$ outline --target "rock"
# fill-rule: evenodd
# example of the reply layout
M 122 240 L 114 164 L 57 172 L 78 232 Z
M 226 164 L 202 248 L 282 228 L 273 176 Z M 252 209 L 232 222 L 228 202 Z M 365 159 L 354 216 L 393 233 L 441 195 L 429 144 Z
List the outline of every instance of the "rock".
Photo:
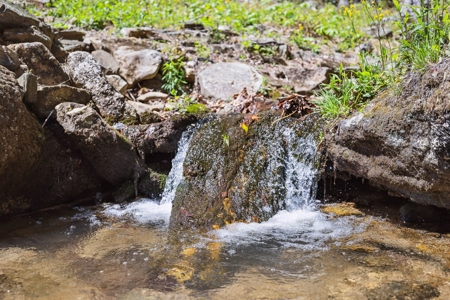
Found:
M 140 102 L 145 102 L 143 103 L 158 101 L 165 101 L 168 97 L 168 95 L 164 93 L 160 92 L 147 92 L 147 93 L 140 95 L 136 100 Z
M 32 26 L 27 28 L 12 28 L 4 30 L 3 34 L 6 40 L 13 43 L 26 43 L 39 42 L 43 44 L 46 48 L 50 50 L 52 45 L 52 39 L 46 35 L 41 32 L 36 26 Z
M 114 129 L 106 124 L 95 110 L 90 107 L 75 103 L 63 103 L 56 106 L 57 118 L 58 123 L 63 127 L 65 132 L 96 170 L 99 175 L 112 184 L 122 184 L 128 180 L 132 179 L 136 179 L 143 166 L 132 144 L 123 137 Z
M 256 70 L 256 69 L 248 65 L 241 63 L 234 62 L 230 63 L 220 63 L 214 64 L 208 67 L 199 74 L 198 75 L 198 79 L 201 89 L 202 95 L 209 98 L 218 99 L 229 99 L 235 94 L 240 93 L 244 87 L 247 88 L 248 93 L 257 93 L 263 82 L 263 78 Z
M 94 58 L 100 65 L 105 71 L 106 74 L 115 74 L 118 72 L 119 68 L 119 64 L 111 54 L 103 50 L 96 50 L 98 51 L 94 51 L 91 53 Z
M 62 44 L 58 40 L 54 40 L 53 44 L 52 45 L 51 52 L 58 61 L 58 62 L 63 63 L 65 63 L 67 59 L 68 55 L 68 52 L 65 50 L 64 49 Z
M 314 180 L 314 166 L 315 141 L 319 138 L 320 127 L 316 123 L 318 118 L 308 118 L 302 122 L 292 119 L 275 122 L 280 116 L 267 113 L 252 119 L 248 116 L 238 115 L 231 115 L 218 118 L 206 123 L 198 128 L 192 135 L 183 166 L 183 178 L 176 189 L 170 221 L 170 228 L 176 231 L 183 229 L 211 229 L 235 222 L 260 222 L 265 221 L 287 206 L 286 199 L 291 190 L 287 186 L 309 184 Z M 311 192 L 310 186 L 299 193 L 294 196 L 308 199 Z M 240 125 L 244 122 L 248 123 L 254 120 L 248 127 L 248 133 Z M 295 169 L 294 174 L 290 173 L 291 168 Z
M 178 143 L 182 134 L 188 126 L 198 121 L 198 116 L 192 115 L 176 115 L 171 118 L 162 122 L 149 125 L 125 126 L 121 129 L 121 133 L 136 146 L 140 152 L 146 155 L 154 153 L 175 153 L 178 148 Z
M 83 41 L 86 34 L 82 31 L 74 30 L 69 29 L 71 30 L 62 30 L 58 31 L 55 35 L 55 39 L 76 40 L 79 41 Z
M 0 97 L 3 101 L 0 101 L 0 128 L 3 132 L 1 136 L 0 149 L 2 154 L 0 157 L 0 174 L 2 179 L 0 182 L 0 191 L 4 193 L 8 190 L 13 190 L 20 185 L 24 178 L 29 174 L 31 167 L 39 161 L 44 141 L 44 137 L 42 129 L 40 125 L 31 115 L 22 101 L 23 91 L 15 79 L 15 74 L 4 67 L 0 65 Z M 0 197 L 1 201 L 5 201 L 4 197 Z
M 154 37 L 158 35 L 154 28 L 148 27 L 141 27 L 139 28 L 124 28 L 120 30 L 120 33 L 125 37 L 145 38 L 149 38 Z
M 354 207 L 356 203 L 347 202 L 345 203 L 341 203 L 333 204 L 321 207 L 320 210 L 325 213 L 334 215 L 338 217 L 349 216 L 361 216 L 365 215 L 361 211 Z
M 325 83 L 329 80 L 330 69 L 325 67 L 318 67 L 311 69 L 306 69 L 299 66 L 295 67 L 288 67 L 280 66 L 274 70 L 271 70 L 267 80 L 269 84 L 278 87 L 288 86 L 292 86 L 295 92 L 301 94 L 308 93 L 317 88 L 320 84 Z
M 145 104 L 139 102 L 131 101 L 127 101 L 127 103 L 133 107 L 136 111 L 139 116 L 140 120 L 142 124 L 147 124 L 156 123 L 161 121 L 161 119 L 157 114 L 153 113 L 153 110 L 155 110 L 155 107 L 151 105 Z
M 190 61 L 186 62 L 184 67 L 185 69 L 185 73 L 186 81 L 189 83 L 194 84 L 196 80 L 196 73 L 195 62 L 193 61 Z
M 127 181 L 115 192 L 113 194 L 114 201 L 117 203 L 123 203 L 129 201 L 133 199 L 137 196 L 135 193 L 135 189 L 133 181 Z
M 69 40 L 61 39 L 63 40 L 59 40 L 64 50 L 65 51 L 69 52 L 82 51 L 90 51 L 90 49 L 89 45 L 84 43 L 85 42 L 74 40 Z
M 0 0 L 0 30 L 4 29 L 13 28 L 25 28 L 34 26 L 40 29 L 39 30 L 52 39 L 53 38 L 53 34 L 50 26 L 42 22 L 38 19 L 27 12 L 27 11 L 16 5 L 4 0 Z
M 47 48 L 41 43 L 36 42 L 32 43 L 13 44 L 7 47 L 16 52 L 19 57 L 38 78 L 38 83 L 44 85 L 55 85 L 67 83 L 69 82 L 69 78 L 62 68 L 60 64 Z
M 327 136 L 327 150 L 337 169 L 358 177 L 368 179 L 371 184 L 421 204 L 433 205 L 450 209 L 450 159 L 450 136 L 447 131 L 450 127 L 449 102 L 450 86 L 446 80 L 447 71 L 450 66 L 450 59 L 444 59 L 437 64 L 431 66 L 423 73 L 411 73 L 406 76 L 402 85 L 400 94 L 386 92 L 382 93 L 367 106 L 363 112 L 357 112 L 351 117 L 340 122 L 334 136 Z
M 67 62 L 69 74 L 77 86 L 85 89 L 92 95 L 92 99 L 99 111 L 101 116 L 109 123 L 112 124 L 118 122 L 122 122 L 126 124 L 134 124 L 138 123 L 138 118 L 135 110 L 127 104 L 124 97 L 112 87 L 102 73 L 101 67 L 88 52 L 74 52 L 69 54 Z
M 205 30 L 205 29 L 204 25 L 200 23 L 190 22 L 186 22 L 184 25 L 184 29 L 197 30 Z
M 20 68 L 21 63 L 17 55 L 11 50 L 5 46 L 0 46 L 0 65 L 5 67 L 9 70 L 11 71 L 15 71 Z
M 64 102 L 72 102 L 82 104 L 87 104 L 91 100 L 91 96 L 86 90 L 65 85 L 60 85 L 56 86 L 39 86 L 37 93 L 37 101 L 26 104 L 31 104 L 32 111 L 36 114 L 37 117 L 44 119 L 48 117 L 50 113 L 55 107 L 57 105 Z
M 120 74 L 131 86 L 138 82 L 155 77 L 159 70 L 162 60 L 161 54 L 157 51 L 148 49 L 134 51 L 130 47 L 122 46 L 113 52 L 114 57 L 118 62 L 120 66 Z
M 18 78 L 18 82 L 19 84 L 22 88 L 25 93 L 23 98 L 23 102 L 27 104 L 33 104 L 36 102 L 37 98 L 37 82 L 38 78 L 33 74 L 29 73 L 25 73 L 20 77 Z
M 125 96 L 129 87 L 128 83 L 122 78 L 118 75 L 107 75 L 105 76 L 107 80 L 115 90 Z

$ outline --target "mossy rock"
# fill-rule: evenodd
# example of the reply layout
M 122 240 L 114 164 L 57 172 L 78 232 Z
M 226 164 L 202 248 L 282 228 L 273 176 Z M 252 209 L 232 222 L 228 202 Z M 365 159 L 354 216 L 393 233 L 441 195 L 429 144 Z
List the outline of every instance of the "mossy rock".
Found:
M 285 199 L 287 195 L 286 186 L 286 168 L 288 161 L 288 148 L 295 147 L 297 142 L 307 136 L 317 141 L 320 137 L 316 118 L 309 118 L 302 122 L 290 118 L 282 120 L 280 116 L 274 113 L 265 113 L 257 116 L 231 115 L 216 118 L 204 124 L 193 133 L 184 164 L 183 174 L 184 178 L 178 186 L 173 204 L 170 227 L 175 230 L 188 228 L 207 229 L 215 228 L 235 222 L 259 222 L 267 220 L 280 210 L 286 207 Z M 313 161 L 314 157 L 306 157 L 301 153 L 294 153 L 295 159 L 301 160 L 306 159 Z M 243 129 L 242 123 L 247 123 L 247 130 Z

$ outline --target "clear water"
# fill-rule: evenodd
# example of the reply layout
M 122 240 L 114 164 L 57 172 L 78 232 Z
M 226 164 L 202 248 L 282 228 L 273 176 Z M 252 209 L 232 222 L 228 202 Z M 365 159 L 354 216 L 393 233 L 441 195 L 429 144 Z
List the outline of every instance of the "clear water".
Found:
M 403 227 L 390 221 L 369 216 L 335 217 L 318 211 L 314 198 L 316 172 L 312 164 L 315 146 L 310 140 L 289 144 L 287 159 L 291 167 L 287 171 L 288 209 L 280 212 L 265 223 L 235 223 L 202 235 L 178 234 L 168 231 L 168 225 L 174 190 L 182 178 L 182 163 L 188 147 L 190 131 L 183 136 L 161 201 L 142 199 L 128 205 L 106 204 L 93 207 L 66 208 L 17 217 L 3 222 L 0 231 L 0 298 L 7 299 L 389 299 L 429 299 L 435 297 L 448 300 L 450 293 L 450 235 Z M 287 128 L 282 134 L 286 140 L 292 137 Z

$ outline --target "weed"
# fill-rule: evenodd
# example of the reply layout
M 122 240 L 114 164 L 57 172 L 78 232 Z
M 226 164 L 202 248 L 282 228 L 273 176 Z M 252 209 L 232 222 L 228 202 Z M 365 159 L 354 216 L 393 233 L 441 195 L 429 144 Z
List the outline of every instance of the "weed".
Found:
M 199 103 L 197 103 L 196 99 L 185 94 L 181 95 L 183 96 L 174 96 L 176 97 L 172 100 L 168 101 L 174 104 L 173 110 L 183 114 L 189 113 L 190 114 L 194 114 L 198 113 L 207 112 L 208 108 L 203 104 Z
M 196 48 L 196 52 L 198 56 L 198 57 L 205 58 L 205 59 L 210 57 L 211 51 L 211 50 L 208 46 L 203 43 L 199 41 L 195 41 L 194 44 L 195 50 Z
M 185 75 L 183 59 L 181 56 L 180 58 L 171 60 L 163 64 L 162 69 L 162 79 L 164 83 L 162 86 L 162 89 L 168 92 L 172 95 L 175 96 L 182 92 L 183 92 L 182 86 L 188 83 L 185 80 Z

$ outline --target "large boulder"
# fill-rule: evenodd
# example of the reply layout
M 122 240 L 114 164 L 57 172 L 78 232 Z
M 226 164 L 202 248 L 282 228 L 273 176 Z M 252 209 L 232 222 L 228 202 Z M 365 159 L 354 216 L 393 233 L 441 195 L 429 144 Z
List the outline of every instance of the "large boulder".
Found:
M 46 48 L 50 50 L 52 46 L 52 39 L 43 33 L 35 26 L 33 26 L 26 28 L 12 28 L 4 30 L 3 35 L 7 41 L 14 43 L 39 42 L 42 43 Z
M 31 115 L 22 101 L 23 91 L 15 79 L 15 74 L 4 67 L 0 65 L 0 100 L 0 128 L 2 131 L 0 146 L 2 155 L 0 157 L 0 173 L 2 180 L 0 180 L 0 190 L 4 190 L 4 188 L 17 185 L 28 174 L 30 167 L 36 163 L 39 159 L 44 142 L 44 138 L 43 131 L 39 123 Z
M 46 47 L 41 42 L 35 42 L 31 43 L 27 43 L 15 44 L 7 46 L 16 53 L 19 57 L 38 78 L 38 83 L 42 85 L 53 85 L 66 84 L 70 81 L 69 78 L 58 61 Z
M 80 51 L 77 51 L 69 54 L 67 61 L 68 69 L 70 76 L 77 86 L 86 89 L 92 95 L 92 99 L 99 111 L 101 116 L 110 124 L 121 122 L 127 124 L 134 124 L 138 123 L 138 117 L 134 108 L 127 104 L 124 96 L 115 90 L 108 81 L 103 74 L 101 67 L 89 53 Z
M 450 84 L 448 80 L 448 70 L 450 66 L 450 59 L 445 59 L 441 62 L 431 66 L 423 73 L 412 73 L 406 76 L 402 85 L 400 93 L 390 92 L 385 92 L 380 95 L 362 112 L 355 113 L 352 117 L 340 122 L 334 135 L 328 135 L 327 151 L 336 168 L 341 171 L 347 172 L 355 176 L 369 179 L 370 183 L 388 190 L 391 194 L 403 196 L 421 204 L 429 204 L 450 209 L 450 97 Z
M 198 128 L 192 135 L 183 166 L 183 178 L 176 189 L 170 221 L 170 228 L 175 230 L 188 229 L 209 229 L 235 222 L 260 222 L 266 220 L 284 208 L 295 208 L 302 204 L 306 204 L 311 198 L 317 173 L 314 168 L 315 151 L 320 129 L 314 118 L 308 118 L 302 122 L 292 119 L 280 120 L 280 116 L 268 113 L 259 116 L 243 115 L 224 116 L 206 123 Z
M 65 132 L 81 151 L 86 159 L 93 165 L 97 172 L 101 176 L 109 182 L 116 185 L 121 184 L 130 179 L 137 179 L 141 171 L 145 169 L 139 156 L 131 143 L 115 129 L 107 125 L 96 111 L 91 107 L 80 104 L 67 102 L 56 106 L 57 118 L 58 123 L 63 127 Z
M 198 79 L 201 89 L 202 95 L 208 98 L 228 100 L 235 94 L 240 93 L 245 87 L 248 93 L 256 93 L 261 87 L 263 82 L 263 78 L 254 67 L 242 63 L 234 62 L 230 62 L 228 63 L 219 63 L 209 66 L 198 75 Z

